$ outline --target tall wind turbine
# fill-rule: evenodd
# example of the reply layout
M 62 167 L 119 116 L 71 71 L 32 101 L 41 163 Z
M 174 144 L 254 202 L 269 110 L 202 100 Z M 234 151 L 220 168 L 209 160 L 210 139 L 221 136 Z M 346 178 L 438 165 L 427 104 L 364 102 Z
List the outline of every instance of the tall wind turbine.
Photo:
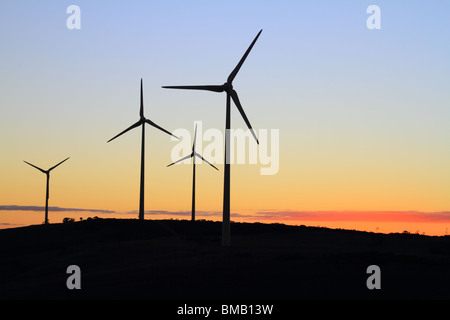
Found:
M 192 203 L 191 220 L 195 222 L 195 192 L 196 164 L 195 160 L 197 156 L 198 157 L 202 160 L 204 161 L 217 170 L 218 170 L 215 166 L 202 157 L 200 154 L 195 151 L 196 141 L 197 126 L 196 124 L 195 129 L 194 140 L 192 148 L 192 153 L 172 163 L 167 166 L 168 167 L 180 162 L 188 159 L 192 157 L 193 159 L 193 177 L 192 198 Z
M 69 157 L 64 160 L 60 162 L 54 166 L 47 170 L 44 170 L 24 160 L 24 162 L 33 167 L 37 169 L 43 173 L 46 174 L 47 177 L 46 182 L 46 196 L 45 215 L 45 219 L 44 223 L 47 224 L 48 224 L 48 208 L 49 190 L 49 186 L 50 172 L 58 166 L 64 162 L 69 159 Z
M 142 126 L 141 152 L 141 164 L 140 187 L 140 191 L 139 214 L 139 220 L 144 220 L 144 180 L 145 158 L 145 125 L 146 123 L 174 137 L 180 139 L 163 128 L 159 126 L 149 119 L 144 118 L 143 93 L 143 82 L 141 78 L 140 101 L 140 120 L 106 142 L 109 142 L 115 139 L 125 133 L 139 126 Z
M 223 212 L 222 233 L 222 246 L 230 246 L 230 125 L 231 120 L 230 111 L 230 100 L 232 99 L 251 132 L 257 143 L 260 144 L 245 113 L 239 100 L 237 93 L 233 88 L 232 82 L 236 76 L 245 60 L 256 42 L 262 31 L 261 29 L 247 50 L 237 65 L 228 77 L 226 82 L 222 85 L 211 85 L 177 86 L 163 86 L 163 88 L 176 89 L 199 90 L 211 91 L 220 93 L 222 92 L 226 92 L 226 122 L 225 145 L 225 159 L 224 182 Z

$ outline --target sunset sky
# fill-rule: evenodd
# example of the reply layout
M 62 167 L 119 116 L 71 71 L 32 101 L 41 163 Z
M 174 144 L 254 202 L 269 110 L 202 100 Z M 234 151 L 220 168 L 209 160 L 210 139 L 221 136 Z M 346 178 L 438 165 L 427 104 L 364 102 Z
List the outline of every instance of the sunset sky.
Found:
M 450 224 L 450 43 L 450 1 L 428 1 L 236 1 L 6 1 L 0 3 L 0 229 L 43 223 L 45 199 L 45 175 L 25 164 L 23 159 L 46 170 L 69 156 L 68 161 L 51 172 L 49 207 L 49 223 L 60 223 L 64 217 L 90 217 L 138 218 L 141 130 L 135 129 L 109 143 L 109 139 L 139 120 L 139 89 L 143 78 L 145 116 L 171 132 L 181 128 L 193 133 L 195 121 L 202 121 L 203 133 L 210 129 L 225 130 L 225 93 L 161 89 L 162 85 L 223 84 L 258 32 L 264 30 L 233 83 L 248 117 L 257 133 L 262 129 L 279 131 L 279 169 L 275 175 L 262 175 L 260 157 L 256 164 L 235 164 L 231 166 L 231 220 L 239 221 L 299 224 L 384 232 L 418 232 L 430 235 L 445 235 Z M 167 168 L 172 161 L 171 152 L 180 143 L 148 125 L 146 129 L 146 219 L 172 218 L 189 219 L 191 206 L 192 164 L 182 164 Z M 217 164 L 219 172 L 202 163 L 197 168 L 197 201 L 198 218 L 221 220 L 223 185 L 223 164 Z M 381 30 L 368 30 L 366 8 L 374 3 L 381 8 Z M 81 29 L 69 30 L 66 25 L 68 6 L 79 5 Z M 231 128 L 247 128 L 233 104 Z M 211 142 L 203 138 L 203 149 Z

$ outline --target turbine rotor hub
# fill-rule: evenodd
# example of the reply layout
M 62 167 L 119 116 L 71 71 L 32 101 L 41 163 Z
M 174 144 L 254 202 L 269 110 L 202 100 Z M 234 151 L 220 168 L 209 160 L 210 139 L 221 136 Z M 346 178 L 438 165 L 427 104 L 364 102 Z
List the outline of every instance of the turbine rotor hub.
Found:
M 233 85 L 231 83 L 227 82 L 225 82 L 223 86 L 225 91 L 228 92 L 232 90 L 233 90 Z

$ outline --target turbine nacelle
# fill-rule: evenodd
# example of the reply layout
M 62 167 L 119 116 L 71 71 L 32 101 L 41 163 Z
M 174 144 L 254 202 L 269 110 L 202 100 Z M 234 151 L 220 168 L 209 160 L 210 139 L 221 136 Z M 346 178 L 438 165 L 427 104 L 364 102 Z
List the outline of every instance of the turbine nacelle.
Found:
M 227 82 L 224 83 L 223 86 L 222 85 L 224 91 L 228 93 L 231 93 L 232 89 L 233 91 L 233 87 L 232 83 L 227 81 Z

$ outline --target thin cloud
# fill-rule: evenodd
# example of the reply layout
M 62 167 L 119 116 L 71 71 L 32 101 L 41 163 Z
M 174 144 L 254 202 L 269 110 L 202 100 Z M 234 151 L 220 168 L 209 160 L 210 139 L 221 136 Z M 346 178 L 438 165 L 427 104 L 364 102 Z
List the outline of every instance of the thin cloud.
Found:
M 177 211 L 155 210 L 145 210 L 145 214 L 157 216 L 161 215 L 184 216 L 189 217 L 191 216 L 191 211 Z M 196 216 L 201 217 L 221 217 L 223 213 L 221 212 L 223 211 L 196 211 Z M 243 218 L 250 217 L 248 218 L 255 217 L 252 215 L 248 215 L 235 213 L 231 213 L 230 216 L 232 217 Z M 127 212 L 127 214 L 137 214 L 138 212 L 137 210 L 134 210 Z
M 59 212 L 82 212 L 103 213 L 115 213 L 117 212 L 109 210 L 91 209 L 70 208 L 52 207 L 48 207 L 48 211 Z M 29 206 L 7 205 L 0 205 L 0 211 L 33 211 L 40 212 L 46 209 L 42 206 Z
M 155 210 L 147 210 L 146 209 L 145 214 L 154 215 L 165 215 L 184 216 L 191 216 L 191 211 L 175 211 Z M 195 212 L 197 216 L 217 216 L 222 215 L 222 212 L 208 211 L 197 211 Z M 132 211 L 128 213 L 137 214 L 137 211 Z
M 450 222 L 450 212 L 446 211 L 440 212 L 401 211 L 294 211 L 284 210 L 282 211 L 273 211 L 267 212 L 261 211 L 257 212 L 252 216 L 255 218 L 283 220 L 314 221 L 382 221 L 391 222 L 395 221 L 414 222 Z
M 285 222 L 320 221 L 363 221 L 404 222 L 450 222 L 450 211 L 432 212 L 408 211 L 316 211 L 274 210 L 266 211 L 260 210 L 253 213 L 230 213 L 232 218 L 257 221 Z M 187 218 L 191 216 L 191 211 L 146 210 L 144 214 L 152 216 L 174 216 Z M 49 211 L 58 212 L 81 212 L 102 213 L 106 214 L 111 213 L 117 213 L 116 211 L 108 210 L 90 209 L 49 207 Z M 0 207 L 0 211 L 31 211 L 42 212 L 45 208 L 41 206 L 30 206 L 4 205 Z M 222 211 L 196 211 L 197 217 L 222 217 Z M 120 214 L 137 214 L 137 210 L 122 212 Z
M 273 211 L 261 211 L 263 210 L 252 213 L 231 213 L 230 216 L 234 218 L 254 220 L 257 221 L 273 221 L 277 222 L 302 221 L 369 221 L 402 222 L 450 222 L 450 212 L 445 211 L 441 212 L 400 211 L 293 211 L 289 210 Z M 156 216 L 171 216 L 190 217 L 192 211 L 177 211 L 155 210 L 146 210 L 145 214 Z M 197 217 L 222 217 L 222 211 L 196 211 Z M 127 213 L 136 215 L 138 211 L 134 210 Z

